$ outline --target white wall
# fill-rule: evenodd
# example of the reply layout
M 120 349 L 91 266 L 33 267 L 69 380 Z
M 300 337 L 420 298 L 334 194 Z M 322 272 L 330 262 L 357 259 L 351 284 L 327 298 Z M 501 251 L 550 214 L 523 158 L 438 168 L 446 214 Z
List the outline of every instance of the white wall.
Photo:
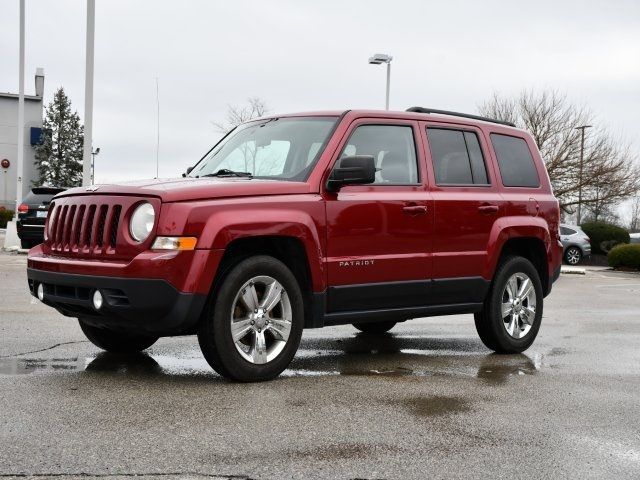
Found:
M 0 160 L 7 158 L 11 163 L 8 169 L 0 168 L 0 206 L 13 210 L 15 206 L 16 193 L 17 151 L 17 134 L 18 100 L 17 96 L 5 96 L 0 93 Z M 39 178 L 35 163 L 35 150 L 30 144 L 30 127 L 42 127 L 43 108 L 42 99 L 38 97 L 26 97 L 25 100 L 24 165 L 22 198 L 32 188 L 32 182 Z

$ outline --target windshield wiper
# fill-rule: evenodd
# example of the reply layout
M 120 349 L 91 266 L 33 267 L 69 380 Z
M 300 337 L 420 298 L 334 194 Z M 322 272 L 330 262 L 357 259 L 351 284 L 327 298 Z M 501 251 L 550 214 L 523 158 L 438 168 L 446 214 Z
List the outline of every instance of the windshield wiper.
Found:
M 246 177 L 251 178 L 254 176 L 249 172 L 243 172 L 235 171 L 228 169 L 221 169 L 213 173 L 207 174 L 200 176 L 203 177 Z

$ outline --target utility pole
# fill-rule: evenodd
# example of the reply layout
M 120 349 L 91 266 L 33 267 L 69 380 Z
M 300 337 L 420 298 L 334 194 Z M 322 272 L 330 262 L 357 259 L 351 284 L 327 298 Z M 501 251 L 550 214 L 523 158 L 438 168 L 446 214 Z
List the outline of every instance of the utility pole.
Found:
M 84 124 L 83 166 L 83 186 L 91 185 L 92 181 L 92 137 L 93 103 L 94 56 L 94 42 L 95 20 L 95 0 L 87 0 L 86 46 L 85 79 L 85 101 Z
M 580 225 L 581 221 L 581 213 L 582 193 L 583 171 L 584 153 L 585 131 L 586 128 L 591 128 L 591 125 L 584 125 L 575 128 L 581 131 L 581 146 L 580 151 L 579 174 L 579 188 L 578 195 L 577 218 L 577 225 Z
M 25 58 L 25 0 L 20 0 L 19 21 L 19 92 L 18 109 L 17 132 L 18 130 L 17 141 L 16 190 L 16 204 L 15 213 L 16 219 L 18 214 L 18 207 L 22 201 L 23 179 L 24 147 L 24 80 Z

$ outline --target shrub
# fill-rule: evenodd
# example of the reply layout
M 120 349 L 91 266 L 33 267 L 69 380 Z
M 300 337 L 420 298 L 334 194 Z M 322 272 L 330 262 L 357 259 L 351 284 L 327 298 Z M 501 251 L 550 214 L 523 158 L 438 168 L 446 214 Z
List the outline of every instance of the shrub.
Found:
M 610 224 L 599 222 L 590 222 L 581 225 L 582 230 L 587 234 L 591 241 L 592 249 L 593 253 L 606 254 L 616 245 L 622 243 L 628 244 L 630 241 L 629 233 L 623 228 Z
M 0 209 L 0 228 L 6 228 L 7 224 L 7 222 L 11 220 L 13 218 L 14 212 L 14 211 L 4 209 Z
M 640 244 L 630 244 L 626 245 L 619 245 L 613 248 L 609 253 L 607 259 L 610 266 L 614 268 L 630 268 L 640 270 Z

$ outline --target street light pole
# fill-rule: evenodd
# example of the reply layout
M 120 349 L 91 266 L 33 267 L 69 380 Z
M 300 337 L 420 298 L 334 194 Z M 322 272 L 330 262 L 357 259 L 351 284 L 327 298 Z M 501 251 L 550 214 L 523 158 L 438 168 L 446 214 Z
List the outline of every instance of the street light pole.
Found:
M 393 58 L 392 56 L 385 54 L 375 54 L 369 58 L 369 64 L 379 65 L 385 63 L 387 66 L 386 91 L 385 109 L 389 111 L 390 86 L 390 65 Z
M 17 133 L 17 154 L 16 177 L 16 202 L 15 215 L 17 220 L 18 211 L 18 207 L 22 201 L 23 191 L 24 135 L 24 80 L 25 58 L 25 0 L 20 0 L 19 21 L 19 89 L 18 110 Z
M 582 192 L 583 171 L 584 153 L 585 131 L 586 128 L 591 128 L 591 125 L 584 125 L 575 128 L 581 131 L 581 146 L 580 151 L 579 174 L 579 186 L 578 195 L 577 218 L 577 225 L 580 225 L 581 221 L 581 214 Z
M 92 154 L 91 169 L 91 185 L 95 184 L 95 158 L 100 152 L 100 147 L 99 147 L 92 151 L 91 156 Z
M 387 63 L 387 71 L 386 92 L 386 98 L 385 109 L 389 111 L 389 107 L 390 87 L 390 73 L 391 61 L 390 61 L 388 62 Z
M 94 54 L 95 9 L 95 0 L 87 0 L 86 47 L 85 78 L 85 102 L 84 125 L 83 164 L 83 178 L 82 185 L 85 186 L 92 184 L 91 172 L 92 158 L 92 137 L 93 103 Z

